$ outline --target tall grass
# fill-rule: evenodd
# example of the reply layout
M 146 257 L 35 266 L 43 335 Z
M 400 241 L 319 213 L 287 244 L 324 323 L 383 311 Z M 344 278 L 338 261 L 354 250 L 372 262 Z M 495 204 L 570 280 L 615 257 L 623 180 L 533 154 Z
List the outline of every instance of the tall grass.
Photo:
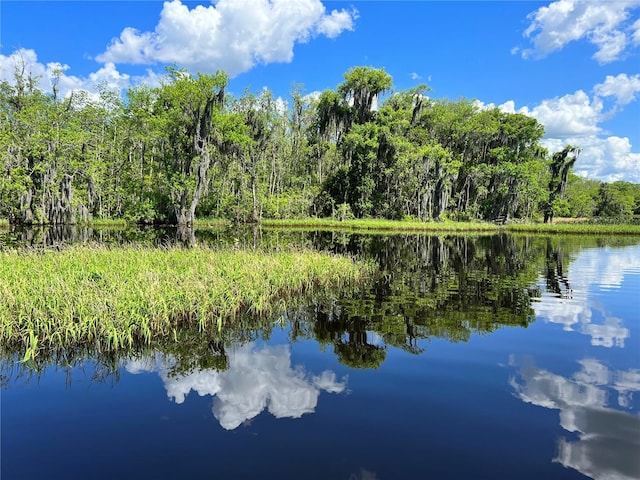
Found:
M 423 232 L 453 232 L 499 232 L 504 231 L 513 232 L 577 234 L 636 235 L 640 235 L 640 225 L 634 224 L 609 224 L 588 222 L 580 223 L 558 223 L 546 224 L 533 222 L 529 223 L 511 223 L 500 225 L 488 222 L 468 222 L 446 221 L 439 222 L 403 221 L 372 219 L 339 220 L 310 218 L 299 220 L 262 220 L 262 226 L 273 228 L 290 228 L 316 230 L 345 230 L 364 233 Z
M 616 224 L 596 223 L 558 223 L 546 224 L 542 223 L 514 224 L 505 225 L 505 230 L 512 232 L 541 233 L 561 234 L 600 235 L 636 235 L 640 236 L 640 225 L 634 224 L 624 224 L 620 223 Z
M 470 232 L 497 231 L 501 228 L 493 223 L 479 222 L 456 222 L 452 221 L 434 222 L 408 221 L 400 221 L 380 219 L 363 219 L 339 220 L 316 218 L 303 219 L 281 220 L 265 219 L 261 220 L 264 227 L 283 228 L 291 228 L 320 230 L 324 229 L 331 230 L 347 230 L 357 232 L 381 232 L 385 233 L 400 232 L 419 232 L 423 231 L 444 232 L 450 231 L 455 232 Z
M 373 271 L 372 265 L 355 262 L 349 258 L 309 251 L 299 252 L 219 251 L 202 247 L 190 249 L 105 248 L 84 246 L 71 248 L 60 252 L 47 250 L 38 253 L 0 252 L 0 343 L 23 346 L 25 362 L 36 357 L 41 349 L 76 348 L 81 345 L 90 345 L 100 351 L 110 351 L 148 344 L 158 339 L 177 338 L 181 326 L 196 327 L 203 331 L 222 328 L 223 324 L 244 313 L 263 315 L 285 307 L 286 300 L 297 294 L 318 292 L 340 287 L 362 279 Z

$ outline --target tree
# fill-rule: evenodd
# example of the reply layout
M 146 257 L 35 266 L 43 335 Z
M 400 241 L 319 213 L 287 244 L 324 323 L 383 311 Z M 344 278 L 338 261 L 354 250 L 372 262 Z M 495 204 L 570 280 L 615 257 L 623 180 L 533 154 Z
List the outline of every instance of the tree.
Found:
M 179 225 L 193 225 L 196 208 L 207 187 L 207 175 L 217 148 L 223 141 L 217 128 L 218 118 L 222 113 L 227 76 L 222 71 L 215 74 L 199 74 L 195 77 L 182 70 L 168 68 L 168 82 L 159 87 L 154 113 L 156 124 L 162 138 L 161 151 L 163 166 L 169 181 L 169 195 L 173 206 L 172 219 Z
M 31 74 L 23 59 L 16 63 L 13 83 L 3 82 L 0 91 L 3 122 L 0 128 L 0 143 L 3 152 L 2 163 L 5 174 L 0 191 L 2 213 L 14 224 L 73 224 L 79 221 L 87 221 L 93 210 L 95 187 L 95 171 L 91 168 L 96 162 L 91 154 L 96 145 L 96 123 L 100 122 L 97 107 L 85 92 L 74 92 L 64 98 L 58 98 L 57 82 L 54 78 L 53 95 L 46 95 L 36 87 L 38 79 Z
M 549 223 L 553 221 L 555 204 L 558 200 L 563 198 L 566 188 L 569 172 L 577 160 L 580 150 L 578 147 L 567 145 L 560 151 L 553 154 L 550 166 L 551 172 L 551 178 L 549 182 L 549 197 L 544 210 L 544 223 Z
M 360 66 L 351 69 L 343 75 L 345 80 L 338 88 L 338 93 L 341 97 L 343 102 L 345 102 L 349 105 L 347 121 L 348 126 L 354 123 L 359 124 L 363 124 L 370 120 L 374 105 L 374 101 L 378 101 L 380 95 L 390 89 L 392 84 L 392 77 L 381 69 Z
M 603 182 L 600 186 L 598 194 L 598 200 L 596 206 L 596 215 L 602 217 L 627 218 L 633 215 L 635 206 L 635 200 L 627 185 L 632 185 L 625 182 L 616 182 L 609 184 Z

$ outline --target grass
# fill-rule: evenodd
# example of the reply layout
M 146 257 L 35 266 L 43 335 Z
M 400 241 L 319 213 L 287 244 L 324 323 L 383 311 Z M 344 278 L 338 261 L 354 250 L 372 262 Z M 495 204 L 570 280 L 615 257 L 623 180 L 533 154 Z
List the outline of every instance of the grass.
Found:
M 509 223 L 505 225 L 500 225 L 489 222 L 469 222 L 447 221 L 436 222 L 410 221 L 399 221 L 380 219 L 354 219 L 342 221 L 328 218 L 315 218 L 311 217 L 304 219 L 262 219 L 260 225 L 267 228 L 274 228 L 308 230 L 337 230 L 350 231 L 356 233 L 372 233 L 453 232 L 495 232 L 506 231 L 511 232 L 577 234 L 640 235 L 640 224 L 608 223 L 599 223 L 585 219 L 572 219 L 558 218 L 551 224 L 545 224 L 537 222 L 519 223 Z M 230 226 L 231 222 L 222 219 L 210 218 L 204 218 L 195 220 L 195 228 L 217 228 Z M 103 228 L 129 226 L 125 220 L 106 220 L 93 220 L 89 225 Z M 8 226 L 6 219 L 0 219 L 0 227 Z
M 221 251 L 200 247 L 189 249 L 106 248 L 81 246 L 60 251 L 22 252 L 10 251 L 0 252 L 0 342 L 4 345 L 22 345 L 23 361 L 34 360 L 43 349 L 70 349 L 89 345 L 99 351 L 109 351 L 149 344 L 159 339 L 176 338 L 181 327 L 198 328 L 202 331 L 222 328 L 223 324 L 244 313 L 259 315 L 271 314 L 284 309 L 289 298 L 304 293 L 319 293 L 361 280 L 374 270 L 370 264 L 358 263 L 349 258 L 309 251 L 267 253 L 241 250 Z
M 261 225 L 271 228 L 288 228 L 318 230 L 345 230 L 364 233 L 423 232 L 453 232 L 499 232 L 503 231 L 512 232 L 575 234 L 640 235 L 640 225 L 635 224 L 607 224 L 583 222 L 558 222 L 550 224 L 536 223 L 509 223 L 505 225 L 499 225 L 487 222 L 464 222 L 446 221 L 438 222 L 400 221 L 373 219 L 340 220 L 310 218 L 298 220 L 278 220 L 264 219 Z
M 232 223 L 227 220 L 215 218 L 197 218 L 194 222 L 194 228 L 207 227 L 224 227 L 228 226 Z
M 266 227 L 281 228 L 291 228 L 321 230 L 347 230 L 361 232 L 413 232 L 430 231 L 434 232 L 447 231 L 469 232 L 496 231 L 500 229 L 499 225 L 483 222 L 455 222 L 451 221 L 435 222 L 407 221 L 399 221 L 380 219 L 357 219 L 340 221 L 331 219 L 311 218 L 307 219 L 280 220 L 262 219 L 262 225 Z
M 569 222 L 563 222 L 549 224 L 539 223 L 517 224 L 508 224 L 503 227 L 509 232 L 540 233 L 594 235 L 640 235 L 640 225 L 636 224 L 607 224 L 591 223 Z

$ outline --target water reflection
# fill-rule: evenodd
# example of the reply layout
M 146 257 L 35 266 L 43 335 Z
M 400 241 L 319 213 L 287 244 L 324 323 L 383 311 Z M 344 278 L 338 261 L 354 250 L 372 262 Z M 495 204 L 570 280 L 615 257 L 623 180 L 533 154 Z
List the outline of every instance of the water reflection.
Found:
M 613 408 L 609 393 L 616 392 L 615 398 L 618 408 L 630 409 L 634 403 L 634 398 L 640 390 L 640 370 L 612 371 L 596 359 L 583 359 L 578 362 L 581 368 L 569 378 L 537 367 L 531 357 L 511 357 L 510 364 L 518 369 L 509 382 L 518 398 L 527 403 L 559 411 L 559 420 L 562 428 L 577 435 L 577 440 L 559 438 L 558 443 L 558 454 L 554 460 L 567 467 L 571 467 L 595 479 L 640 479 L 640 462 L 637 455 L 640 450 L 640 415 Z
M 278 318 L 240 317 L 211 332 L 183 326 L 171 336 L 124 351 L 103 352 L 88 344 L 58 353 L 41 350 L 33 363 L 19 363 L 24 353 L 20 346 L 0 344 L 0 381 L 3 387 L 4 476 L 19 477 L 27 465 L 29 478 L 73 478 L 68 466 L 80 458 L 101 463 L 103 478 L 140 477 L 173 478 L 215 475 L 224 478 L 286 477 L 291 478 L 574 478 L 580 472 L 595 479 L 638 479 L 640 375 L 634 342 L 637 338 L 637 294 L 622 280 L 639 271 L 640 249 L 635 238 L 598 239 L 589 237 L 459 236 L 398 235 L 391 237 L 309 232 L 196 232 L 197 242 L 276 249 L 298 245 L 354 254 L 376 262 L 381 274 L 362 288 L 306 298 Z M 65 386 L 63 373 L 75 374 L 96 366 L 90 390 L 81 380 Z M 204 396 L 221 428 L 204 424 L 196 395 Z M 277 418 L 296 418 L 315 412 L 303 421 L 274 422 L 266 414 L 249 429 L 230 432 L 266 411 Z M 348 369 L 351 395 L 345 395 L 348 382 L 323 366 L 337 359 Z M 510 387 L 505 384 L 505 370 L 495 366 L 505 360 L 504 351 L 512 352 Z M 35 366 L 37 381 L 19 383 L 21 373 Z M 175 419 L 163 391 L 173 403 L 184 404 Z M 264 346 L 286 334 L 290 345 Z M 69 442 L 49 441 L 63 430 Z M 74 478 L 84 478 L 94 465 L 89 465 Z M 282 462 L 281 452 L 290 452 L 291 461 Z M 31 462 L 36 449 L 41 462 Z M 122 465 L 123 471 L 107 470 Z
M 577 331 L 591 337 L 591 344 L 595 346 L 624 348 L 625 341 L 630 335 L 629 329 L 624 326 L 623 320 L 610 314 L 598 300 L 598 291 L 620 288 L 625 275 L 640 273 L 640 245 L 635 245 L 613 249 L 585 249 L 571 259 L 570 267 L 565 275 L 563 265 L 563 255 L 555 249 L 553 257 L 554 263 L 547 261 L 547 274 L 546 278 L 547 292 L 541 302 L 534 302 L 533 307 L 538 317 L 547 321 L 563 325 L 564 331 Z
M 308 373 L 300 366 L 292 366 L 290 348 L 286 345 L 258 347 L 252 342 L 228 352 L 228 369 L 224 371 L 197 368 L 189 373 L 170 375 L 176 361 L 173 357 L 160 355 L 127 361 L 125 369 L 130 373 L 157 372 L 162 379 L 169 398 L 179 404 L 183 403 L 192 390 L 202 396 L 209 395 L 214 397 L 212 412 L 223 428 L 231 430 L 252 419 L 266 409 L 277 418 L 298 418 L 307 413 L 314 413 L 320 392 L 339 393 L 346 389 L 346 379 L 338 380 L 335 373 L 327 370 L 316 376 Z

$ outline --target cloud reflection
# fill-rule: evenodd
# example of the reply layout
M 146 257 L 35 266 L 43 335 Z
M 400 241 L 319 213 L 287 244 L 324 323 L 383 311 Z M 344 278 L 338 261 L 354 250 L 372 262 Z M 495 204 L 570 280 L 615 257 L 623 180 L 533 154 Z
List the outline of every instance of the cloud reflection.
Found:
M 581 369 L 569 378 L 536 367 L 530 358 L 520 360 L 512 358 L 509 364 L 519 367 L 517 374 L 509 380 L 519 398 L 527 403 L 552 409 L 558 409 L 560 424 L 566 431 L 578 433 L 578 441 L 571 441 L 561 437 L 558 442 L 558 453 L 555 461 L 595 479 L 640 479 L 640 460 L 637 454 L 640 450 L 640 416 L 608 407 L 610 390 L 617 392 L 617 402 L 620 407 L 631 409 L 634 394 L 640 391 L 640 370 L 612 371 L 595 359 L 584 359 L 579 362 Z
M 607 290 L 619 288 L 627 274 L 640 274 L 640 244 L 630 247 L 611 249 L 586 249 L 580 252 L 569 266 L 566 281 L 571 288 L 559 296 L 545 295 L 541 301 L 532 304 L 537 316 L 550 322 L 563 325 L 565 331 L 578 331 L 591 337 L 591 344 L 595 346 L 610 347 L 624 347 L 624 343 L 630 334 L 629 329 L 625 327 L 621 319 L 611 316 L 595 299 L 596 289 Z
M 320 392 L 339 393 L 346 389 L 346 381 L 338 381 L 334 372 L 324 370 L 319 376 L 309 376 L 302 367 L 292 367 L 290 349 L 287 345 L 257 347 L 251 342 L 228 353 L 228 369 L 224 371 L 194 369 L 190 374 L 172 376 L 168 373 L 176 362 L 170 357 L 150 357 L 128 361 L 125 367 L 128 372 L 135 374 L 145 372 L 157 372 L 162 379 L 169 398 L 180 404 L 184 402 L 189 393 L 193 390 L 201 396 L 210 395 L 214 397 L 212 412 L 223 428 L 230 430 L 255 417 L 266 409 L 277 418 L 298 418 L 307 413 L 312 413 L 315 409 Z

